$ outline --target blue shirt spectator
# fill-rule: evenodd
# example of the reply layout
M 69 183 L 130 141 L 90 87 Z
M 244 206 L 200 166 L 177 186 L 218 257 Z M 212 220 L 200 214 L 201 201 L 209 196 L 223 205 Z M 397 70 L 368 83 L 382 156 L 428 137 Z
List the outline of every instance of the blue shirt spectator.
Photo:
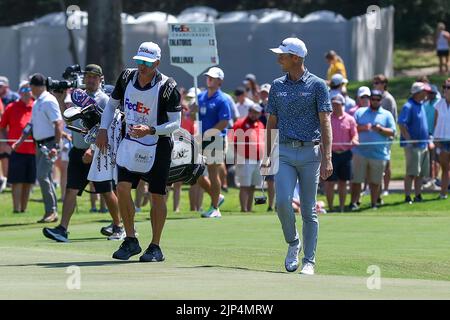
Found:
M 227 98 L 220 89 L 212 97 L 208 97 L 208 91 L 204 91 L 198 95 L 199 111 L 199 119 L 201 122 L 202 133 L 214 127 L 219 122 L 223 120 L 231 120 L 231 114 L 229 102 Z M 227 129 L 221 130 L 221 136 L 226 136 Z
M 429 131 L 426 113 L 423 104 L 419 102 L 416 102 L 413 98 L 409 98 L 403 107 L 399 116 L 398 123 L 406 128 L 412 140 L 427 140 L 429 137 Z M 413 146 L 418 148 L 423 149 L 427 148 L 428 142 L 408 143 L 402 142 L 406 139 L 401 134 L 400 141 L 400 146 L 402 147 Z
M 267 113 L 276 116 L 278 120 L 279 138 L 280 143 L 292 141 L 313 141 L 321 139 L 319 112 L 332 112 L 328 89 L 325 81 L 306 70 L 299 80 L 295 82 L 289 79 L 287 75 L 273 81 L 269 95 L 269 100 L 267 109 Z
M 222 94 L 226 97 L 229 104 L 230 110 L 230 115 L 231 119 L 230 119 L 228 128 L 232 128 L 234 124 L 234 121 L 238 119 L 239 117 L 239 112 L 233 99 L 230 95 L 225 92 L 222 91 Z
M 10 90 L 9 85 L 9 81 L 8 77 L 0 76 L 0 96 L 2 101 L 5 108 L 9 103 L 17 101 L 20 99 L 20 95 L 16 92 Z
M 436 86 L 435 85 L 431 85 L 431 90 L 428 94 L 428 98 L 426 102 L 424 103 L 424 107 L 427 119 L 429 134 L 430 135 L 434 135 L 435 110 L 436 112 L 435 107 L 439 101 L 440 99 L 437 95 L 439 92 Z
M 352 152 L 366 158 L 380 160 L 390 160 L 389 143 L 392 139 L 373 130 L 359 132 L 359 141 L 361 145 L 355 147 Z M 371 124 L 373 127 L 378 124 L 385 128 L 388 128 L 396 131 L 396 124 L 393 115 L 388 111 L 380 107 L 376 112 L 369 107 L 364 107 L 357 110 L 354 116 L 358 125 L 364 125 Z M 374 144 L 364 145 L 364 143 L 380 143 L 378 144 Z

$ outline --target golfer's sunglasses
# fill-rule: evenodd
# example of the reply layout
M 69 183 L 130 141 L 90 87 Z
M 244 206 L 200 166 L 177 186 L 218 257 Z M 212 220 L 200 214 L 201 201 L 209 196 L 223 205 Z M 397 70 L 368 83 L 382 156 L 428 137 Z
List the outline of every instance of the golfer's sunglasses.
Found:
M 136 60 L 136 63 L 139 65 L 144 65 L 148 67 L 152 67 L 153 66 L 153 62 L 150 62 L 142 60 Z

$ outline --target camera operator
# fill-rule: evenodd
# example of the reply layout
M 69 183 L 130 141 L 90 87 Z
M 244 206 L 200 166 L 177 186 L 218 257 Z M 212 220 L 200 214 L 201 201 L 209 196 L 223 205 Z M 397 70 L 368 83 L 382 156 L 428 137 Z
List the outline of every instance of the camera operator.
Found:
M 73 213 L 75 208 L 77 196 L 81 196 L 88 183 L 88 175 L 93 157 L 93 151 L 88 143 L 86 143 L 82 134 L 74 131 L 72 134 L 72 142 L 73 146 L 69 153 L 69 157 L 68 174 L 66 192 L 63 204 L 63 211 L 60 225 L 55 228 L 44 228 L 43 233 L 48 238 L 60 242 L 68 242 L 68 234 L 67 230 Z M 112 225 L 102 228 L 101 233 L 109 237 L 110 240 L 122 240 L 125 236 L 124 230 L 120 225 L 120 218 L 117 197 L 113 191 L 114 187 L 112 181 L 105 181 L 101 182 L 93 182 L 96 192 L 102 194 L 106 202 L 113 221 Z M 86 93 L 90 96 L 95 99 L 100 108 L 104 109 L 109 98 L 100 88 L 103 76 L 101 66 L 90 64 L 86 66 L 84 73 L 84 81 Z M 81 120 L 77 120 L 72 124 L 79 127 Z
M 37 223 L 50 223 L 58 220 L 57 207 L 57 198 L 51 175 L 53 170 L 54 162 L 60 150 L 59 142 L 61 139 L 64 125 L 58 102 L 55 96 L 49 93 L 46 88 L 46 79 L 42 74 L 36 73 L 30 77 L 30 85 L 32 94 L 36 99 L 33 106 L 31 119 L 32 133 L 33 138 L 37 145 L 36 152 L 36 168 L 37 178 L 40 185 L 42 195 L 45 207 L 45 212 L 44 217 Z M 23 133 L 20 139 L 11 146 L 15 152 L 22 142 L 26 139 L 29 134 Z

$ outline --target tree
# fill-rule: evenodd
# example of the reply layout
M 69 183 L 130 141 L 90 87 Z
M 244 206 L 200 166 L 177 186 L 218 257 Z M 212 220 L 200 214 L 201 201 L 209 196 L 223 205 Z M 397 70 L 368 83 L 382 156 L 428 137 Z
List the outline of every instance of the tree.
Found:
M 93 63 L 102 66 L 106 83 L 114 83 L 123 68 L 122 53 L 122 26 L 121 22 L 122 4 L 122 0 L 95 0 L 88 3 L 88 18 L 87 43 L 87 51 L 86 64 Z

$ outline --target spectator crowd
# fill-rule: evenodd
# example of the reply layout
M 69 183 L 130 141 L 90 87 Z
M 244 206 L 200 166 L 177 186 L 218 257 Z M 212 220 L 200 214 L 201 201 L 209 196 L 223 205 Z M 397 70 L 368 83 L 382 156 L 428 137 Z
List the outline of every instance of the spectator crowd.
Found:
M 369 194 L 372 208 L 376 209 L 383 204 L 383 197 L 388 195 L 391 175 L 391 148 L 396 136 L 400 136 L 400 146 L 404 149 L 405 171 L 404 185 L 405 203 L 423 202 L 422 191 L 425 186 L 440 186 L 439 199 L 446 199 L 449 185 L 450 137 L 450 77 L 441 86 L 432 84 L 424 77 L 411 84 L 408 101 L 398 110 L 396 100 L 389 91 L 389 79 L 383 74 L 374 75 L 371 85 L 358 87 L 355 97 L 349 96 L 347 74 L 344 62 L 335 51 L 328 51 L 324 57 L 328 64 L 327 81 L 332 109 L 331 121 L 333 138 L 332 157 L 333 175 L 320 183 L 328 204 L 318 208 L 323 212 L 341 212 L 360 209 L 361 195 Z M 213 161 L 207 162 L 207 169 L 195 185 L 189 187 L 190 210 L 201 212 L 203 218 L 221 217 L 220 208 L 230 187 L 238 187 L 241 212 L 252 212 L 256 190 L 263 187 L 268 193 L 267 211 L 275 210 L 275 183 L 273 175 L 262 176 L 260 170 L 265 144 L 265 129 L 268 118 L 271 84 L 267 83 L 259 84 L 254 74 L 246 74 L 231 96 L 220 89 L 226 78 L 223 70 L 214 66 L 205 73 L 204 88 L 181 89 L 182 127 L 192 135 L 203 133 L 202 149 Z M 100 192 L 93 184 L 69 186 L 66 194 L 67 177 L 74 168 L 67 168 L 69 153 L 79 152 L 79 157 L 87 165 L 92 159 L 92 151 L 80 135 L 69 130 L 61 115 L 71 104 L 70 91 L 48 92 L 45 86 L 45 77 L 39 73 L 19 83 L 18 92 L 12 91 L 8 78 L 0 76 L 0 193 L 8 186 L 12 189 L 13 213 L 26 213 L 30 194 L 38 181 L 44 202 L 44 216 L 39 222 L 45 223 L 58 221 L 58 203 L 56 187 L 61 187 L 62 201 L 66 196 L 71 207 L 76 206 L 76 194 L 89 187 L 92 213 L 98 211 L 96 202 L 100 200 L 100 212 L 114 211 L 116 228 L 120 221 L 115 197 L 109 188 L 99 196 L 94 192 Z M 85 68 L 85 81 L 94 81 L 92 93 L 104 106 L 108 98 L 94 83 L 103 79 L 100 66 L 90 65 Z M 140 181 L 133 201 L 137 212 L 150 201 L 147 182 Z M 170 187 L 173 192 L 173 210 L 179 213 L 182 183 L 177 183 Z M 438 33 L 440 50 L 439 57 L 443 57 L 445 32 Z M 209 137 L 203 134 L 212 128 L 219 130 L 220 136 Z M 205 191 L 211 204 L 209 208 L 202 208 Z M 293 207 L 300 208 L 298 201 L 293 194 Z M 338 206 L 334 204 L 335 193 L 338 195 Z M 219 143 L 222 148 L 208 148 Z M 347 189 L 351 195 L 347 201 Z

